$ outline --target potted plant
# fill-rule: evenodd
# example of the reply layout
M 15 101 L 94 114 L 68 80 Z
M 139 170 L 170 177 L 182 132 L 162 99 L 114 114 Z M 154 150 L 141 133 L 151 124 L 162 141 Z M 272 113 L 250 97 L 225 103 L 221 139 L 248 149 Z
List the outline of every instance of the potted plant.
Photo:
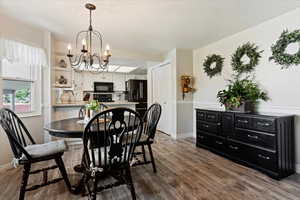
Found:
M 99 112 L 100 104 L 97 100 L 93 100 L 91 101 L 87 104 L 86 105 L 86 116 L 85 114 L 86 118 L 85 121 L 87 121 L 94 116 L 97 112 L 98 110 Z
M 217 97 L 220 103 L 225 106 L 226 110 L 236 111 L 241 112 L 253 112 L 255 104 L 260 100 L 264 100 L 264 101 L 268 100 L 267 94 L 259 88 L 258 84 L 256 83 L 252 80 L 247 78 L 240 80 L 236 78 L 237 79 L 231 80 L 229 80 L 229 84 L 227 88 L 227 89 L 219 91 L 217 95 Z

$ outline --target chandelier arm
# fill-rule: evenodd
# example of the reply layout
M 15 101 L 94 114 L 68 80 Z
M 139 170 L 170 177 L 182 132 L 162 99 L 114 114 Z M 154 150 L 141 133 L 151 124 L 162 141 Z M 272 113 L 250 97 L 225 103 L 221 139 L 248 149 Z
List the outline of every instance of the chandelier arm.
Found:
M 72 61 L 70 56 L 69 58 L 70 62 L 72 67 L 75 68 L 75 66 L 78 66 L 82 61 L 83 54 L 79 55 L 81 56 L 76 56 L 74 60 Z
M 100 45 L 100 56 L 102 54 L 103 48 L 103 35 L 101 33 L 96 30 L 94 30 L 93 33 L 98 37 Z
M 86 33 L 89 31 L 81 31 L 77 33 L 76 38 L 76 48 L 78 48 L 78 40 L 81 34 Z
M 100 57 L 101 56 L 99 56 L 95 54 L 92 56 L 95 57 L 98 61 L 99 67 L 96 68 L 98 69 L 105 70 L 105 67 L 103 67 L 102 61 Z

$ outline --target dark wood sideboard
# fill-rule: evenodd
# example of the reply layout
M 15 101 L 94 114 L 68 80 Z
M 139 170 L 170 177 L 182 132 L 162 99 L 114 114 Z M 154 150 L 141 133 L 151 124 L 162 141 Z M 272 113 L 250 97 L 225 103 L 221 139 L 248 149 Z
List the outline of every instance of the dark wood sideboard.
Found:
M 236 162 L 261 171 L 262 172 L 277 180 L 284 178 L 295 173 L 295 156 L 294 123 L 294 116 L 290 115 L 274 114 L 246 114 L 222 111 L 198 109 L 196 109 L 196 119 L 197 139 L 196 143 L 197 147 L 204 148 L 230 159 Z

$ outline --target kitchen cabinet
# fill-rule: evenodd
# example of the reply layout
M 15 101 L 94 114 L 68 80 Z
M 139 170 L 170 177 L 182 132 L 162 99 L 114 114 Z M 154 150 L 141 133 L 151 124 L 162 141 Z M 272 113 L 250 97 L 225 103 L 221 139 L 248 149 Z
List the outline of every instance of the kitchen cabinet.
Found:
M 113 79 L 112 81 L 114 84 L 114 91 L 125 91 L 125 76 L 124 74 L 120 74 L 114 73 L 112 79 Z

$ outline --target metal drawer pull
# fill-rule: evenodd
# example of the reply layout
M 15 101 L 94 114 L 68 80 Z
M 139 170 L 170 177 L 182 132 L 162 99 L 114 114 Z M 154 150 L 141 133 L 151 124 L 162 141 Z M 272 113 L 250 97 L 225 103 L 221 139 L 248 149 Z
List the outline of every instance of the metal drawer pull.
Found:
M 208 118 L 214 119 L 216 117 L 213 115 L 207 115 L 207 119 Z
M 230 148 L 236 150 L 240 149 L 239 148 L 235 146 L 229 145 Z
M 204 124 L 202 125 L 206 128 L 209 128 L 209 125 Z
M 216 144 L 223 145 L 223 142 L 217 141 L 215 141 Z
M 257 122 L 257 125 L 264 126 L 271 126 L 271 124 L 269 123 Z
M 250 138 L 254 139 L 258 139 L 258 136 L 253 136 L 248 134 L 247 136 Z
M 233 118 L 229 117 L 224 117 L 228 120 L 231 120 Z
M 199 136 L 200 139 L 204 139 L 204 136 Z
M 258 157 L 268 160 L 270 160 L 270 157 L 261 155 L 262 154 L 258 154 Z
M 248 120 L 238 120 L 238 122 L 247 124 L 248 122 Z

